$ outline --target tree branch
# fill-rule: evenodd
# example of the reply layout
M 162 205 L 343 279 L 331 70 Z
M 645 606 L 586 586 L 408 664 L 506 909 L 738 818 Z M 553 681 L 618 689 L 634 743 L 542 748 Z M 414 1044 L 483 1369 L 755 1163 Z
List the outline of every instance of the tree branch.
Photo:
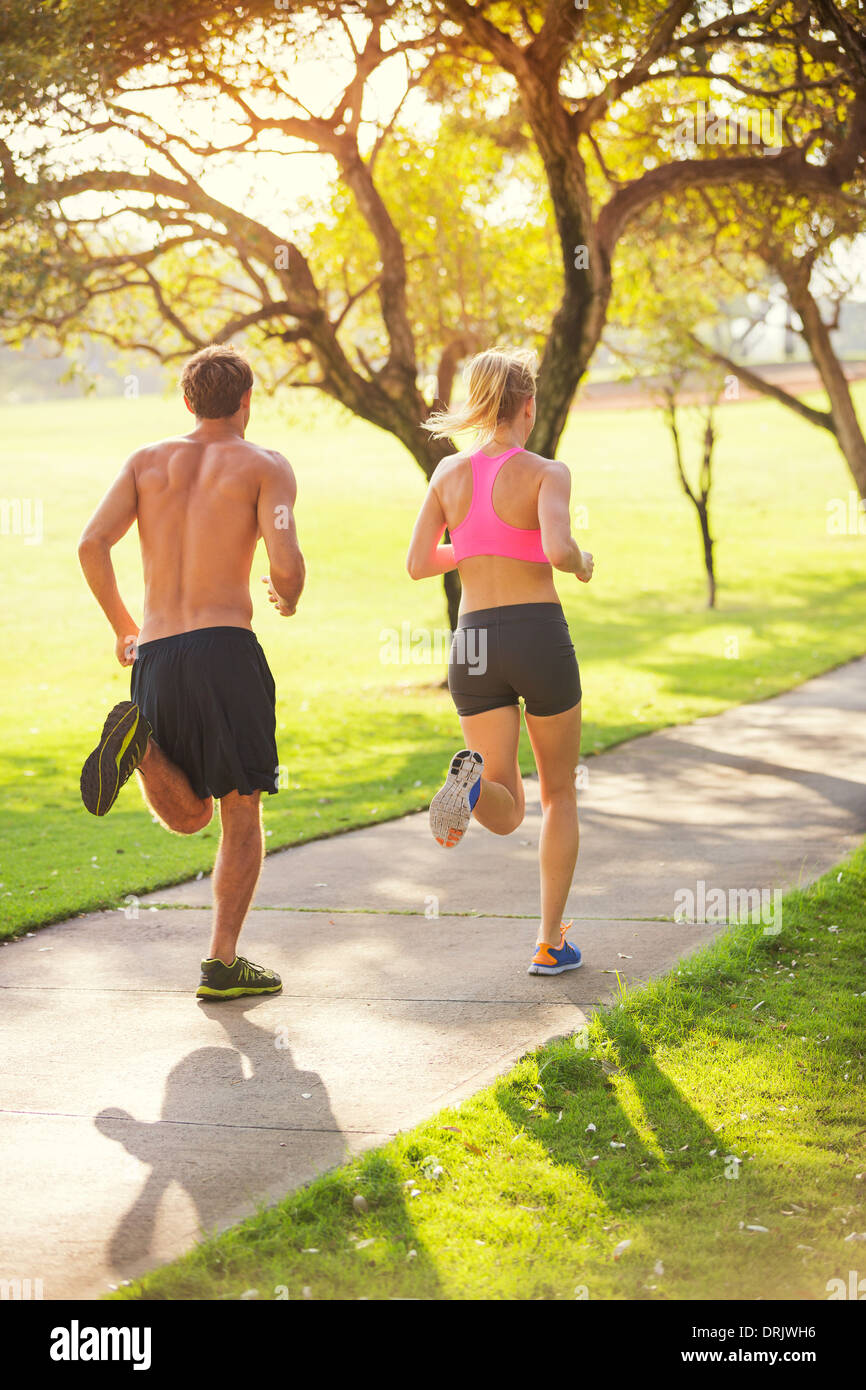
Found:
M 774 383 L 770 382 L 751 369 L 735 362 L 724 354 L 704 343 L 697 335 L 692 333 L 688 335 L 698 351 L 708 360 L 712 360 L 725 368 L 755 390 L 779 402 L 809 422 L 826 430 L 836 437 L 836 427 L 831 413 L 813 408 Z

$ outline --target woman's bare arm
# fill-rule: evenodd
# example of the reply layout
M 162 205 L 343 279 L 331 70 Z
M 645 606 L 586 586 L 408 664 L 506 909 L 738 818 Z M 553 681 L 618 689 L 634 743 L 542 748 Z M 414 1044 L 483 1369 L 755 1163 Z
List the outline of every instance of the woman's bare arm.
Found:
M 571 533 L 570 499 L 571 495 L 571 475 L 566 465 L 553 460 L 546 469 L 539 488 L 538 501 L 538 515 L 543 549 L 552 566 L 559 571 L 575 574 L 582 582 L 588 582 L 592 576 L 594 564 L 592 553 L 581 550 Z
M 446 528 L 446 520 L 436 491 L 434 474 L 417 519 L 410 544 L 406 562 L 408 573 L 415 580 L 441 575 L 456 569 L 457 565 L 452 544 L 440 544 Z

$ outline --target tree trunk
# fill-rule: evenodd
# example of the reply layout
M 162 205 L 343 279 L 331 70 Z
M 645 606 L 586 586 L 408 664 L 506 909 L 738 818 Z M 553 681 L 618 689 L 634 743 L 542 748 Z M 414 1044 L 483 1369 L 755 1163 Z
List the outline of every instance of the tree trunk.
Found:
M 462 587 L 457 570 L 444 574 L 443 579 L 448 612 L 449 629 L 452 633 L 456 630 L 462 593 Z
M 702 538 L 705 564 L 708 584 L 708 597 L 707 606 L 710 610 L 716 607 L 716 581 L 714 567 L 713 546 L 714 544 L 710 534 L 709 525 L 708 510 L 706 501 L 698 501 L 693 498 L 698 512 Z
M 536 424 L 527 445 L 544 457 L 554 457 L 577 388 L 588 366 L 603 331 L 612 288 L 610 256 L 596 234 L 594 211 L 583 160 L 578 148 L 577 133 L 561 103 L 557 83 L 552 84 L 544 74 L 530 69 L 522 75 L 521 92 L 527 117 L 545 167 L 555 217 L 563 264 L 564 288 L 545 346 L 539 372 Z
M 461 361 L 470 354 L 478 350 L 479 344 L 476 335 L 468 333 L 462 333 L 451 339 L 441 354 L 437 370 L 437 402 L 445 407 L 449 407 L 452 388 L 457 369 Z
M 401 432 L 402 440 L 418 463 L 428 482 L 440 460 L 456 450 L 452 440 L 434 439 L 423 430 L 418 423 L 427 409 L 420 395 L 411 397 L 403 406 L 404 422 L 408 427 Z M 453 632 L 457 625 L 462 589 L 458 572 L 454 570 L 443 575 L 443 586 L 448 618 L 449 630 Z
M 701 532 L 704 562 L 708 586 L 708 608 L 714 609 L 716 605 L 716 584 L 713 549 L 714 545 L 710 532 L 708 510 L 714 437 L 712 418 L 708 417 L 704 440 L 700 496 L 696 494 L 689 483 L 685 468 L 678 424 L 676 393 L 668 389 L 665 412 L 674 447 L 674 454 L 679 479 L 684 492 L 696 510 Z
M 859 422 L 844 369 L 837 356 L 832 344 L 830 330 L 822 319 L 819 307 L 810 291 L 808 275 L 799 274 L 788 265 L 779 264 L 777 268 L 786 285 L 791 303 L 801 319 L 804 337 L 829 398 L 838 444 L 847 462 L 861 499 L 866 499 L 866 440 Z

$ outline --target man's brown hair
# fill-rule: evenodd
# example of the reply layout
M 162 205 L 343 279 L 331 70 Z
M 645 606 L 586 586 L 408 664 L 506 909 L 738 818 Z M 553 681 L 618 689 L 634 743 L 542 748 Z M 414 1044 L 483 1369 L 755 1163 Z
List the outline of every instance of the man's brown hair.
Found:
M 187 361 L 181 379 L 182 392 L 199 419 L 218 419 L 233 416 L 239 410 L 241 398 L 253 384 L 253 373 L 245 357 L 231 345 L 213 344 L 198 352 Z

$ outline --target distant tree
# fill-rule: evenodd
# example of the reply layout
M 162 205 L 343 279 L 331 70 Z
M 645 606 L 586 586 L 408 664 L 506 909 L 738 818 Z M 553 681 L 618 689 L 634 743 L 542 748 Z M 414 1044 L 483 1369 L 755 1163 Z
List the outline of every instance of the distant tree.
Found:
M 711 533 L 710 509 L 716 429 L 716 407 L 725 387 L 724 373 L 699 350 L 694 339 L 695 324 L 715 323 L 716 304 L 699 269 L 681 269 L 677 281 L 668 278 L 666 258 L 659 259 L 659 246 L 664 246 L 668 257 L 675 255 L 676 242 L 630 245 L 627 257 L 629 273 L 619 279 L 620 290 L 612 309 L 612 322 L 618 331 L 605 339 L 611 353 L 623 363 L 622 377 L 641 387 L 651 401 L 661 408 L 671 438 L 677 478 L 686 497 L 695 510 L 701 538 L 702 561 L 707 577 L 707 608 L 716 608 L 717 590 L 714 541 Z M 685 412 L 695 412 L 700 422 L 699 463 L 695 480 L 690 480 L 689 448 L 682 420 Z

